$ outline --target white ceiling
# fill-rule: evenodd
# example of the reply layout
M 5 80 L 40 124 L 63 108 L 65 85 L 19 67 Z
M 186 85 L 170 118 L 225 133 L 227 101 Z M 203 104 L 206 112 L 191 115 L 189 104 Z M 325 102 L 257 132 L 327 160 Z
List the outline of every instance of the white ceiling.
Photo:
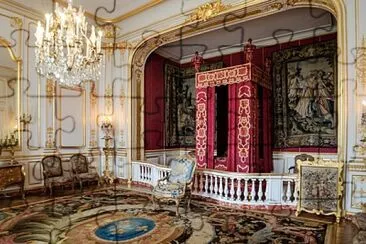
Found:
M 335 28 L 336 24 L 334 19 L 329 12 L 319 9 L 299 8 L 282 12 L 262 18 L 239 23 L 228 27 L 223 23 L 222 28 L 217 30 L 198 35 L 172 43 L 163 46 L 155 51 L 164 57 L 172 59 L 181 63 L 189 62 L 195 51 L 199 51 L 206 58 L 236 52 L 242 50 L 242 43 L 252 38 L 255 45 L 260 46 L 275 45 L 273 44 L 287 42 L 293 40 L 306 38 L 318 35 L 335 32 Z
M 91 14 L 95 15 L 98 8 L 99 8 L 97 15 L 99 17 L 111 19 L 125 14 L 149 3 L 155 1 L 151 0 L 73 0 L 72 3 L 74 7 L 78 7 L 81 5 L 85 10 Z M 53 5 L 53 0 L 13 0 L 16 2 L 43 13 L 46 13 L 52 11 Z M 57 2 L 67 2 L 67 0 L 57 0 Z M 114 9 L 114 2 L 116 2 L 116 5 Z M 110 11 L 109 14 L 106 10 Z

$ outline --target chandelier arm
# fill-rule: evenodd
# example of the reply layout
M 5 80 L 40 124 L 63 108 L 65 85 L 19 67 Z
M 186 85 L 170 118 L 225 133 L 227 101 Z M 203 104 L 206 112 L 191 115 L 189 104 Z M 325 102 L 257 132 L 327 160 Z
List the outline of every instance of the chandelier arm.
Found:
M 60 9 L 57 4 L 53 14 L 46 14 L 46 21 L 45 28 L 39 21 L 35 35 L 36 37 L 36 69 L 38 74 L 57 81 L 67 86 L 71 86 L 80 85 L 81 82 L 87 80 L 99 80 L 101 72 L 102 60 L 101 44 L 103 32 L 98 30 L 98 36 L 95 35 L 95 28 L 92 24 L 91 33 L 90 37 L 87 36 L 88 32 L 88 24 L 85 20 L 84 12 L 80 6 L 79 12 L 70 5 L 66 8 Z

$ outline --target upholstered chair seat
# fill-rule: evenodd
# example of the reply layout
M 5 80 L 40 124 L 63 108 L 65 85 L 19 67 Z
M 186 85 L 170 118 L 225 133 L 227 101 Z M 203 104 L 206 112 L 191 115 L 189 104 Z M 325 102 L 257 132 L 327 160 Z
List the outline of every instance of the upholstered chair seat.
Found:
M 176 202 L 176 215 L 179 216 L 179 204 L 182 199 L 187 200 L 186 209 L 189 208 L 191 197 L 191 192 L 193 183 L 192 181 L 196 164 L 193 158 L 188 157 L 186 158 L 172 159 L 170 166 L 171 171 L 165 178 L 159 179 L 157 185 L 153 188 L 152 195 L 152 199 L 155 207 L 155 202 L 158 202 L 162 200 L 170 200 Z

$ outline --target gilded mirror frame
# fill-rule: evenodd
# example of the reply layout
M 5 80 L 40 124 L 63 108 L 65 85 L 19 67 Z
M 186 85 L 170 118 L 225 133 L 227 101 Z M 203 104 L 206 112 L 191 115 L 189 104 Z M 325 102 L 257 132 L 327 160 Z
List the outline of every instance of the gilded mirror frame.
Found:
M 0 48 L 6 48 L 9 54 L 12 61 L 16 63 L 17 69 L 16 93 L 17 98 L 17 102 L 16 107 L 17 105 L 16 122 L 17 128 L 13 131 L 15 132 L 16 130 L 16 137 L 18 140 L 18 145 L 13 148 L 16 150 L 21 150 L 22 141 L 21 138 L 21 126 L 20 122 L 21 110 L 21 98 L 20 100 L 21 94 L 21 84 L 20 82 L 22 69 L 21 71 L 22 60 L 20 56 L 19 58 L 15 53 L 12 47 L 10 42 L 4 38 L 0 36 Z M 3 151 L 10 151 L 9 149 L 5 148 L 4 147 Z

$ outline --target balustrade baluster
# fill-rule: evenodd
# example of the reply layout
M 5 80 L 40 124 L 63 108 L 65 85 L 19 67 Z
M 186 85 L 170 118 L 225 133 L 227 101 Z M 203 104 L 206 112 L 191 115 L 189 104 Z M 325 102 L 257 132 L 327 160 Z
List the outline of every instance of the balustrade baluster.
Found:
M 205 194 L 208 194 L 208 176 L 209 175 L 205 174 Z
M 291 196 L 291 182 L 289 179 L 287 183 L 286 196 L 286 201 L 289 202 L 290 202 Z
M 140 165 L 139 169 L 140 167 L 140 180 L 143 181 L 144 177 L 143 179 L 144 175 L 144 166 L 142 165 Z
M 152 168 L 151 167 L 147 167 L 148 171 L 148 179 L 147 177 L 148 182 L 151 182 L 152 178 Z
M 145 164 L 144 167 L 144 173 L 145 171 L 144 176 L 144 181 L 147 182 L 148 178 L 148 168 Z
M 198 178 L 200 178 L 200 182 L 199 191 L 201 194 L 203 191 L 203 186 L 204 188 L 203 181 L 204 183 L 203 175 L 204 177 L 203 173 L 200 173 L 200 177 Z
M 213 182 L 213 175 L 210 175 L 210 194 L 213 194 L 214 185 Z
M 242 195 L 241 186 L 241 178 L 238 178 L 237 181 L 237 187 L 236 196 L 237 194 L 236 202 L 241 202 L 241 193 Z
M 215 174 L 214 179 L 214 193 L 217 194 L 218 194 L 218 178 Z
M 219 191 L 218 193 L 221 199 L 222 196 L 223 190 L 223 185 L 222 176 L 219 176 L 220 181 L 219 182 Z
M 248 201 L 248 179 L 245 179 L 244 185 L 245 183 L 244 188 L 244 199 L 243 199 L 246 204 Z
M 225 181 L 224 192 L 224 196 L 227 200 L 228 198 L 228 177 L 225 177 Z
M 230 200 L 233 201 L 234 201 L 234 192 L 235 194 L 234 189 L 234 178 L 231 178 L 230 193 Z
M 295 179 L 294 184 L 294 195 L 293 193 L 294 197 L 294 201 L 292 201 L 296 203 L 298 200 L 298 195 L 297 186 L 297 182 Z
M 268 199 L 270 194 L 271 184 L 272 181 L 270 181 L 272 180 L 267 178 L 265 181 L 266 185 L 265 183 L 265 197 L 264 202 L 268 203 L 270 200 L 271 199 Z
M 195 172 L 193 182 L 192 192 L 197 192 L 197 175 Z
M 253 203 L 255 202 L 255 198 L 256 194 L 255 189 L 255 185 L 256 179 L 252 179 L 251 182 L 252 182 L 251 187 L 251 189 L 250 202 Z
M 262 183 L 263 179 L 259 179 L 259 183 L 258 194 L 258 201 L 262 201 L 263 195 L 262 187 Z

